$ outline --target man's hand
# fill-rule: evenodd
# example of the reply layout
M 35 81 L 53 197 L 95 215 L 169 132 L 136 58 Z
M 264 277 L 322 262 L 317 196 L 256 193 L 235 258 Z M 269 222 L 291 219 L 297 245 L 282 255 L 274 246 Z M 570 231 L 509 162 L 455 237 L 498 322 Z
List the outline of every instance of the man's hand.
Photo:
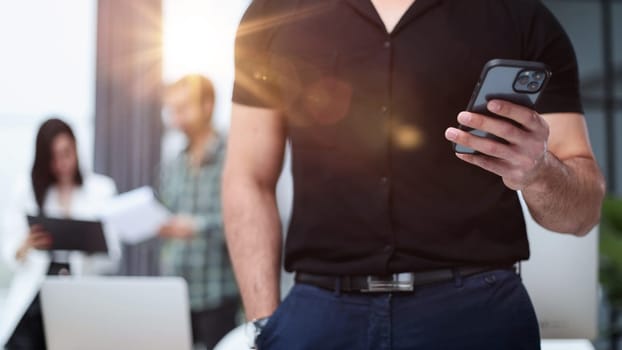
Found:
M 522 128 L 506 120 L 468 112 L 461 112 L 458 116 L 458 121 L 463 125 L 490 133 L 507 140 L 510 144 L 504 144 L 494 140 L 473 135 L 465 131 L 454 128 L 447 128 L 445 135 L 448 140 L 475 150 L 483 154 L 456 154 L 460 159 L 501 176 L 506 186 L 514 190 L 522 190 L 538 180 L 541 175 L 549 156 L 547 145 L 549 137 L 549 125 L 538 113 L 525 107 L 501 100 L 493 100 L 488 103 L 488 108 L 491 112 L 517 122 Z
M 518 126 L 507 120 L 466 112 L 459 113 L 458 120 L 463 125 L 490 133 L 507 140 L 507 144 L 476 136 L 455 128 L 448 128 L 445 134 L 447 139 L 480 152 L 482 154 L 457 154 L 458 158 L 501 176 L 507 187 L 522 192 L 533 218 L 541 225 L 553 231 L 581 235 L 586 235 L 599 220 L 601 203 L 605 192 L 605 183 L 592 151 L 583 115 L 576 113 L 552 113 L 541 115 L 530 109 L 504 101 L 494 100 L 489 102 L 488 109 L 492 112 L 516 122 Z
M 194 235 L 195 231 L 195 225 L 194 221 L 190 216 L 179 215 L 174 217 L 161 227 L 158 233 L 160 237 L 171 238 L 186 239 L 190 238 Z

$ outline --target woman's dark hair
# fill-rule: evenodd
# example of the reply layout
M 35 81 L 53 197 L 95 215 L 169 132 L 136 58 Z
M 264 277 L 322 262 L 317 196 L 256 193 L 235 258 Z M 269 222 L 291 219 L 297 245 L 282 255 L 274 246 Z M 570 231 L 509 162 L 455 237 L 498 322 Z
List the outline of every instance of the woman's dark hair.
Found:
M 35 156 L 31 174 L 32 185 L 36 201 L 38 205 L 40 213 L 43 213 L 43 206 L 46 194 L 50 186 L 56 183 L 57 180 L 51 169 L 52 157 L 52 145 L 55 138 L 60 135 L 65 134 L 71 137 L 74 142 L 76 141 L 74 134 L 70 126 L 63 121 L 57 118 L 51 118 L 44 122 L 40 127 L 37 134 Z M 76 184 L 82 185 L 83 178 L 78 166 L 76 167 L 75 180 Z

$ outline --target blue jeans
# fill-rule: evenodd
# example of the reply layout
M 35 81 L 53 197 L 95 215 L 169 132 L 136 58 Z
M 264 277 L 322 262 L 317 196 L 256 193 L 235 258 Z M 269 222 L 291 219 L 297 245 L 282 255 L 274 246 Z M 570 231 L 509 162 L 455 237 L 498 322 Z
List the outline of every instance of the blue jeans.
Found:
M 540 349 L 539 327 L 533 307 L 519 276 L 511 270 L 494 270 L 466 277 L 454 276 L 454 281 L 419 287 L 412 293 L 347 294 L 326 290 L 303 284 L 297 284 L 272 316 L 257 340 L 258 350 L 496 350 L 533 350 Z

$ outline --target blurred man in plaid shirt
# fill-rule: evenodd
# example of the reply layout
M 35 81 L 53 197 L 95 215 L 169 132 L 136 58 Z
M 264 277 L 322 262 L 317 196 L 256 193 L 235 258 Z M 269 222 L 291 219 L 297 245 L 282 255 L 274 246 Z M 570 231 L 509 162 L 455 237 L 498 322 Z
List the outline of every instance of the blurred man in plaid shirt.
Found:
M 225 141 L 212 127 L 211 120 L 214 103 L 214 90 L 210 81 L 201 75 L 190 75 L 181 79 L 167 88 L 165 95 L 165 104 L 174 125 L 184 133 L 188 141 L 187 147 L 174 159 L 161 167 L 159 193 L 161 200 L 175 215 L 169 222 L 161 227 L 159 234 L 163 241 L 161 252 L 161 271 L 163 275 L 182 276 L 188 282 L 194 342 L 210 349 L 230 330 L 234 328 L 239 307 L 239 297 L 224 238 L 221 214 L 221 175 L 225 152 Z

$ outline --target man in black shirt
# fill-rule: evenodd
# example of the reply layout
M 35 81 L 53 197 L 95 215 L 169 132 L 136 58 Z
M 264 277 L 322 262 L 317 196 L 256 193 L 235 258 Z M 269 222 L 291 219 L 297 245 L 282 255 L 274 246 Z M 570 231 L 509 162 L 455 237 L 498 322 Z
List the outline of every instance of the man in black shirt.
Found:
M 236 43 L 236 77 L 228 156 L 223 182 L 226 233 L 248 317 L 258 330 L 257 345 L 262 349 L 539 349 L 538 325 L 528 295 L 511 265 L 530 256 L 525 223 L 516 191 L 521 191 L 535 220 L 550 230 L 584 236 L 597 222 L 605 185 L 589 144 L 580 101 L 576 58 L 567 36 L 552 14 L 537 0 L 298 0 L 255 0 L 241 22 Z M 499 100 L 490 101 L 488 109 L 521 125 L 463 111 L 485 63 L 494 58 L 530 60 L 546 63 L 554 74 L 534 111 Z M 279 307 L 279 282 L 281 239 L 274 189 L 281 166 L 286 139 L 291 142 L 294 206 L 285 249 L 285 268 L 296 273 L 297 285 Z M 510 141 L 504 144 L 473 136 L 454 127 L 459 123 L 489 132 Z M 483 155 L 457 155 L 452 151 L 450 141 L 479 150 Z

